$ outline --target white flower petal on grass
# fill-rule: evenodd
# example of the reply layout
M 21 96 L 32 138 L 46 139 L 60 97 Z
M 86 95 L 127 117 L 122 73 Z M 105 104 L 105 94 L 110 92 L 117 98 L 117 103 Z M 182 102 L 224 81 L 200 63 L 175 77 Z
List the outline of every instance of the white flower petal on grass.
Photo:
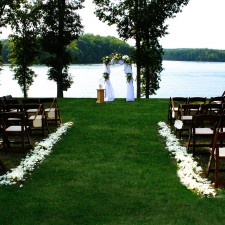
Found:
M 24 159 L 22 159 L 19 166 L 13 169 L 0 177 L 0 185 L 12 185 L 17 183 L 15 182 L 23 181 L 25 180 L 25 176 L 30 172 L 34 170 L 38 164 L 40 164 L 45 158 L 45 157 L 51 153 L 51 150 L 54 145 L 68 129 L 68 128 L 72 126 L 73 124 L 72 122 L 68 122 L 61 125 L 57 128 L 56 132 L 51 134 L 45 139 L 38 143 L 35 143 L 35 145 L 34 149 L 30 150 L 30 151 Z M 19 187 L 23 187 L 22 183 Z
M 159 128 L 159 133 L 162 137 L 166 138 L 166 147 L 170 153 L 175 159 L 177 163 L 178 169 L 177 174 L 180 179 L 181 183 L 187 187 L 189 189 L 195 192 L 199 195 L 206 196 L 211 196 L 215 197 L 216 195 L 216 191 L 213 187 L 213 184 L 209 183 L 211 182 L 205 178 L 202 177 L 203 170 L 202 169 L 194 159 L 191 154 L 187 153 L 187 149 L 185 147 L 181 146 L 180 145 L 179 140 L 175 135 L 171 133 L 171 129 L 170 128 L 167 124 L 163 122 L 159 122 L 158 124 Z M 179 127 L 181 126 L 180 122 L 177 122 L 177 126 Z

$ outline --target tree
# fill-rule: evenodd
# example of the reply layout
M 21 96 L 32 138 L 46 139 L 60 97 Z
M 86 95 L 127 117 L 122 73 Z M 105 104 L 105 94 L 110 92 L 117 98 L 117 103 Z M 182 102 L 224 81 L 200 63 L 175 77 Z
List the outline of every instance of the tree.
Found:
M 136 43 L 136 49 L 134 54 L 135 56 L 137 68 L 137 97 L 140 98 L 141 92 L 141 68 L 144 68 L 146 72 L 146 79 L 148 76 L 151 80 L 150 74 L 147 75 L 147 72 L 155 71 L 144 66 L 142 62 L 144 61 L 148 54 L 152 54 L 156 51 L 161 51 L 161 47 L 158 43 L 157 40 L 166 34 L 167 25 L 164 24 L 167 18 L 171 18 L 175 16 L 175 14 L 181 11 L 181 7 L 188 4 L 189 0 L 133 0 L 122 0 L 118 1 L 102 0 L 93 0 L 97 7 L 96 14 L 100 20 L 108 23 L 108 25 L 116 24 L 119 36 L 125 40 L 131 39 L 135 39 Z M 159 67 L 161 63 L 158 59 L 155 63 L 159 63 Z M 152 51 L 146 51 L 149 47 Z M 152 83 L 147 81 L 146 83 Z
M 73 62 L 73 58 L 69 51 L 67 47 L 72 41 L 78 39 L 80 34 L 83 32 L 83 27 L 81 23 L 80 16 L 76 12 L 76 10 L 83 8 L 82 4 L 85 0 L 47 0 L 42 6 L 43 15 L 42 38 L 42 44 L 43 48 L 48 54 L 46 61 L 46 65 L 50 68 L 48 74 L 50 80 L 54 80 L 57 84 L 57 97 L 63 97 L 63 91 L 66 91 L 71 86 L 72 82 L 72 77 L 68 73 L 68 65 Z
M 1 0 L 0 3 L 0 29 L 5 26 L 7 25 L 7 17 L 10 12 L 11 9 L 18 7 L 18 5 L 24 0 L 16 0 L 18 1 L 12 0 Z M 2 62 L 2 58 L 0 55 L 0 69 L 1 71 Z M 0 41 L 0 53 L 2 50 L 2 44 Z M 1 29 L 0 32 L 1 34 Z
M 26 98 L 29 88 L 32 84 L 36 75 L 32 69 L 28 68 L 34 63 L 37 56 L 39 52 L 39 45 L 37 39 L 38 31 L 37 26 L 38 28 L 39 14 L 38 8 L 40 1 L 33 1 L 33 3 L 25 2 L 15 9 L 11 9 L 11 11 L 8 17 L 8 20 L 14 33 L 13 35 L 10 35 L 10 50 L 9 59 L 11 64 L 11 68 L 14 72 L 14 79 L 17 80 L 23 92 L 24 97 Z

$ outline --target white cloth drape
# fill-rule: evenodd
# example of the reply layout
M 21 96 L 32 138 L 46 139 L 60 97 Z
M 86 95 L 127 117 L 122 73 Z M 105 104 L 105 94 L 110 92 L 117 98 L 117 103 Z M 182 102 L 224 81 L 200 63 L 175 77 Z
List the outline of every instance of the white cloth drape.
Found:
M 105 73 L 106 73 L 110 74 L 111 72 L 109 63 L 108 65 L 105 65 L 104 72 Z
M 107 102 L 109 102 L 114 101 L 115 97 L 113 88 L 109 79 L 108 78 L 105 82 L 105 97 L 104 101 Z
M 126 101 L 135 101 L 134 90 L 133 82 L 131 79 L 128 83 L 127 81 L 127 94 Z
M 129 73 L 133 74 L 132 71 L 132 65 L 126 64 L 124 64 L 124 71 L 125 73 Z

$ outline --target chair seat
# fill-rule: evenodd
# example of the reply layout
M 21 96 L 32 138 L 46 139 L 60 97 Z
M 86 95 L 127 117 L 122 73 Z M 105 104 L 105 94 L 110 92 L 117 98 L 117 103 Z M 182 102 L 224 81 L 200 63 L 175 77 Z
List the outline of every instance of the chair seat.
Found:
M 8 129 L 7 127 L 5 131 L 8 132 L 21 132 L 22 131 L 22 127 L 20 126 L 9 126 Z M 29 128 L 28 125 L 27 128 Z
M 198 135 L 213 135 L 213 130 L 210 128 L 195 128 L 195 134 Z
M 182 116 L 181 120 L 186 120 L 191 121 L 192 120 L 192 116 Z
M 224 147 L 220 147 L 219 150 L 219 156 L 220 158 L 225 157 L 225 148 Z M 216 153 L 217 152 L 214 152 L 214 156 Z
M 27 113 L 36 113 L 38 110 L 39 109 L 27 109 Z
M 45 111 L 46 112 L 52 111 L 55 112 L 56 108 L 46 108 Z
M 34 121 L 33 122 L 33 126 L 36 127 L 42 127 L 43 126 L 42 123 L 43 118 L 42 115 L 36 115 L 38 116 L 32 115 L 34 116 L 30 116 L 29 119 L 30 120 Z

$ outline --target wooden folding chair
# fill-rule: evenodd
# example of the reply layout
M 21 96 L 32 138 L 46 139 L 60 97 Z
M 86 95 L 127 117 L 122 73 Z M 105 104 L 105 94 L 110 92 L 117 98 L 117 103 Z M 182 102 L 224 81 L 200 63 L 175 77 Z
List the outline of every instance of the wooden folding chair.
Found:
M 27 125 L 24 113 L 22 112 L 5 112 L 0 114 L 3 122 L 3 145 L 4 149 L 6 147 L 11 148 L 12 146 L 12 144 L 21 144 L 21 148 L 24 152 L 25 148 L 25 144 L 27 144 L 30 148 L 31 146 L 31 144 L 29 134 L 29 128 Z
M 25 116 L 26 114 L 27 124 L 28 124 L 30 128 L 30 132 L 37 130 L 41 130 L 43 135 L 45 134 L 44 130 L 46 130 L 48 134 L 49 132 L 47 120 L 44 109 L 43 104 L 25 104 L 24 106 Z
M 62 119 L 61 118 L 59 106 L 57 102 L 57 99 L 55 98 L 40 98 L 40 103 L 44 105 L 44 107 L 48 123 L 49 122 L 55 122 L 56 126 L 59 122 L 60 125 L 62 123 Z
M 188 149 L 188 151 L 191 146 L 192 148 L 193 155 L 197 154 L 196 153 L 196 147 L 212 147 L 213 140 L 213 136 L 216 128 L 218 125 L 220 118 L 220 116 L 218 115 L 206 114 L 203 114 L 199 115 L 194 115 L 192 118 L 192 125 L 189 131 Z
M 225 160 L 225 147 L 224 143 L 225 139 L 225 131 L 223 132 L 219 130 L 221 129 L 217 129 L 215 133 L 213 145 L 211 149 L 211 152 L 209 161 L 207 169 L 207 177 L 211 171 L 214 171 L 215 187 L 217 187 L 222 184 L 225 184 L 225 180 L 220 180 L 220 179 L 219 175 L 221 171 L 225 172 L 225 168 L 220 168 L 220 161 Z M 215 166 L 213 170 L 211 167 L 214 160 L 215 164 Z
M 178 108 L 180 104 L 187 104 L 188 98 L 186 97 L 170 97 L 169 101 L 168 114 L 168 121 L 171 126 L 177 118 L 178 116 Z
M 179 132 L 179 137 L 181 137 L 182 132 L 185 131 L 189 131 L 192 122 L 192 118 L 194 115 L 198 115 L 200 111 L 200 104 L 180 104 L 178 108 L 178 120 L 181 120 L 183 124 L 183 126 L 180 130 L 176 129 L 176 132 Z

